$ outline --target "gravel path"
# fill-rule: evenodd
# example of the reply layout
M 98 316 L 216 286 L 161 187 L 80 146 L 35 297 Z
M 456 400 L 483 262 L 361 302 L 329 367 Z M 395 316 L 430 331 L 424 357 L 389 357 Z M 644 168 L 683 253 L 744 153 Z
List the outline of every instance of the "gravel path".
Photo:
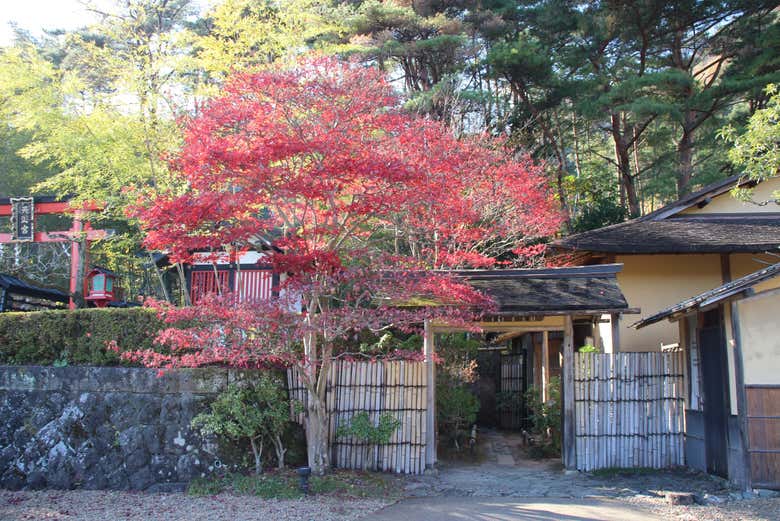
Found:
M 193 497 L 182 494 L 155 494 L 99 491 L 69 491 L 13 492 L 0 490 L 0 521 L 111 521 L 117 520 L 150 521 L 283 521 L 292 520 L 347 521 L 360 519 L 386 506 L 387 502 L 379 500 L 358 500 L 327 497 L 316 497 L 299 500 L 274 500 L 262 499 L 252 496 L 237 496 L 225 494 L 205 497 Z
M 632 497 L 624 500 L 647 509 L 660 519 L 673 521 L 780 521 L 780 498 L 759 498 L 747 500 L 732 501 L 719 505 L 707 505 L 673 506 L 666 503 L 662 498 L 650 498 Z

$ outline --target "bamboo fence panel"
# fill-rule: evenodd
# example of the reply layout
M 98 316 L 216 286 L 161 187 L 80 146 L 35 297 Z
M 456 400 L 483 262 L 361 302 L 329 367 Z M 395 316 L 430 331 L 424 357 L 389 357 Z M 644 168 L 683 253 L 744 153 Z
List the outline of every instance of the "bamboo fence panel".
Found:
M 596 353 L 575 353 L 575 435 L 577 470 L 586 471 L 607 468 L 664 468 L 684 465 L 684 360 L 682 351 L 668 352 L 600 354 Z
M 398 361 L 387 361 L 373 362 L 336 360 L 331 366 L 326 387 L 326 406 L 329 416 L 329 431 L 332 463 L 338 468 L 363 469 L 363 459 L 367 457 L 367 467 L 373 470 L 390 471 L 398 473 L 422 474 L 425 469 L 426 411 L 426 372 L 424 362 Z M 348 425 L 354 415 L 366 411 L 375 425 L 382 414 L 390 414 L 402 423 L 393 434 L 388 444 L 367 447 L 356 438 L 335 436 L 339 427 Z M 288 388 L 291 399 L 306 406 L 308 395 L 297 368 L 290 368 L 287 373 Z M 290 409 L 293 420 L 303 425 L 305 415 Z

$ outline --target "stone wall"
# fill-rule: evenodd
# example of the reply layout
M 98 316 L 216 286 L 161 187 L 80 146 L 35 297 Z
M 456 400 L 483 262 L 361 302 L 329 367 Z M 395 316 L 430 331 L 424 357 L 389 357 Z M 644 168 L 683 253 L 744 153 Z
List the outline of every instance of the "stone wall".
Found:
M 225 369 L 205 369 L 179 370 L 159 376 L 156 370 L 143 368 L 0 366 L 0 487 L 13 489 L 26 488 L 72 488 L 150 490 L 155 491 L 180 489 L 192 478 L 210 473 L 221 465 L 220 452 L 214 440 L 205 439 L 190 428 L 190 421 L 237 375 Z

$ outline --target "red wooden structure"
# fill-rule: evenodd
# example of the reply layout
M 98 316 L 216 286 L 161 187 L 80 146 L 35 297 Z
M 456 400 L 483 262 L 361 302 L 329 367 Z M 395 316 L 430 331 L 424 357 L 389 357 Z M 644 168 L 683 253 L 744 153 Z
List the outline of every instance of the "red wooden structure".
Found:
M 88 203 L 78 206 L 73 206 L 66 200 L 62 200 L 52 197 L 41 197 L 37 198 L 10 198 L 0 199 L 0 216 L 12 217 L 12 233 L 0 233 L 0 243 L 29 242 L 71 242 L 70 297 L 69 305 L 70 309 L 75 309 L 75 302 L 73 296 L 78 288 L 80 275 L 83 271 L 83 266 L 80 261 L 80 241 L 83 240 L 87 252 L 91 241 L 107 237 L 108 233 L 104 230 L 93 230 L 86 218 L 89 212 L 101 210 L 101 206 L 96 203 Z M 36 231 L 36 216 L 44 214 L 72 214 L 74 218 L 70 229 L 63 231 L 43 232 Z
M 271 298 L 274 287 L 278 286 L 279 275 L 274 273 L 269 265 L 263 262 L 265 255 L 261 252 L 252 250 L 239 254 L 213 254 L 209 253 L 195 254 L 195 260 L 186 267 L 191 302 L 196 303 L 204 296 L 209 293 L 232 292 L 238 295 L 243 301 L 266 300 Z

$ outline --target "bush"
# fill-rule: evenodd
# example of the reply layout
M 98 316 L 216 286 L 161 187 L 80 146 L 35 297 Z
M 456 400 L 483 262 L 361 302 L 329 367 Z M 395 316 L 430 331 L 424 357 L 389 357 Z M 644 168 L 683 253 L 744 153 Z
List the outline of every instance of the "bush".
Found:
M 452 380 L 443 380 L 436 384 L 436 399 L 438 430 L 440 436 L 448 439 L 458 451 L 468 435 L 471 425 L 475 423 L 480 406 L 478 398 L 464 385 Z
M 277 466 L 284 469 L 285 462 L 284 458 L 286 451 L 282 438 L 290 419 L 290 401 L 280 379 L 269 374 L 262 374 L 259 378 L 243 381 L 238 384 L 232 384 L 211 403 L 210 412 L 198 414 L 192 421 L 192 426 L 200 430 L 203 434 L 223 436 L 236 441 L 249 439 L 254 459 L 255 473 L 259 475 L 262 471 L 262 457 L 265 443 L 270 442 L 276 453 Z
M 162 326 L 154 311 L 143 308 L 112 308 L 102 309 L 92 308 L 68 311 L 17 312 L 0 314 L 0 364 L 19 365 L 27 364 L 42 365 L 120 365 L 119 355 L 106 348 L 107 341 L 116 340 L 122 350 L 140 350 L 153 348 L 153 339 Z
M 561 455 L 561 382 L 559 377 L 553 377 L 548 384 L 548 398 L 546 402 L 542 401 L 540 390 L 536 387 L 530 388 L 526 394 L 526 399 L 531 412 L 532 430 L 539 443 L 537 447 L 540 452 L 539 456 L 550 457 L 556 457 Z
M 389 413 L 382 414 L 379 418 L 376 426 L 370 418 L 368 412 L 359 412 L 352 417 L 348 425 L 339 427 L 336 434 L 337 437 L 352 437 L 358 440 L 363 446 L 363 470 L 369 470 L 369 460 L 371 448 L 377 446 L 387 444 L 401 425 L 401 422 Z

